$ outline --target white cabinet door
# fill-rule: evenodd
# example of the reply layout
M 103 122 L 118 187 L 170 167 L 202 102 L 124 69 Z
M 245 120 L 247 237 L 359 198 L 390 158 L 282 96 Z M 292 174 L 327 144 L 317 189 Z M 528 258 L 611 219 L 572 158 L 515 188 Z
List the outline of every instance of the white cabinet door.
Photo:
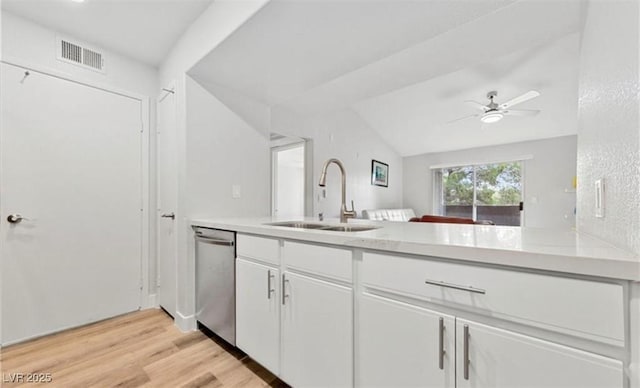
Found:
M 457 318 L 456 322 L 457 338 L 457 387 L 490 388 L 507 387 L 511 388 L 528 387 L 574 387 L 578 388 L 597 387 L 623 387 L 623 364 L 619 361 L 564 346 Z M 468 373 L 465 377 L 465 364 L 468 364 Z M 469 332 L 465 337 L 465 326 Z M 468 344 L 468 353 L 464 350 Z
M 370 295 L 365 293 L 360 299 L 359 312 L 358 365 L 358 387 L 454 387 L 455 381 L 455 321 L 454 317 L 395 301 Z
M 353 386 L 353 322 L 352 289 L 301 275 L 285 272 L 283 278 L 285 296 L 282 307 L 283 345 L 282 379 L 294 387 L 346 387 Z
M 252 358 L 275 374 L 279 374 L 280 325 L 279 306 L 279 270 L 270 267 L 238 258 L 236 262 L 236 338 L 237 346 L 248 354 Z

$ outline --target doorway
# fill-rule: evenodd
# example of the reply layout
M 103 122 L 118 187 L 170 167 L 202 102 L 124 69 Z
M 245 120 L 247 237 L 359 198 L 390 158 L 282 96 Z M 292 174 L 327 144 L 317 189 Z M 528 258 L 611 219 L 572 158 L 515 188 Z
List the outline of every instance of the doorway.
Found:
M 8 64 L 2 64 L 2 141 L 0 145 L 0 256 L 2 260 L 2 344 L 10 344 L 140 309 L 141 304 L 144 213 L 143 186 L 143 100 Z
M 279 134 L 271 133 L 271 160 L 272 182 L 272 216 L 280 218 L 285 217 L 297 217 L 310 216 L 311 212 L 308 208 L 311 203 L 308 197 L 312 191 L 311 184 L 312 175 L 311 168 L 311 140 L 285 136 Z

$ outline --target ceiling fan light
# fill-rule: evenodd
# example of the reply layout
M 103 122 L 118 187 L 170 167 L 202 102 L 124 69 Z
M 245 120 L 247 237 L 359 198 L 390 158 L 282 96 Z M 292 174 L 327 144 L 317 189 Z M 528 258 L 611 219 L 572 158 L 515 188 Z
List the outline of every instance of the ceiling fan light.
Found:
M 481 121 L 488 124 L 497 122 L 501 120 L 504 116 L 501 112 L 488 112 L 481 117 Z

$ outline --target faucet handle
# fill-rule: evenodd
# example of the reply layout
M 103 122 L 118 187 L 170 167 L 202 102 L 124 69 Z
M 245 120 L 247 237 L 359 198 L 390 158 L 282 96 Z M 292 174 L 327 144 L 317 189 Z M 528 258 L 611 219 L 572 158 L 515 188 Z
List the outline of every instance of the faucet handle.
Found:
M 355 209 L 354 202 L 355 201 L 351 200 L 351 209 L 346 211 L 348 214 L 350 218 L 356 218 L 357 216 L 357 212 Z

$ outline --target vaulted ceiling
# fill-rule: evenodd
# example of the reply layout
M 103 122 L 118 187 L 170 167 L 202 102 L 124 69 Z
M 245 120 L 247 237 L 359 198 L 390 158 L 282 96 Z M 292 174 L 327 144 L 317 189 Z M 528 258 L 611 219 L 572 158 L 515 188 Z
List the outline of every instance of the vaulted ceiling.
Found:
M 190 74 L 203 83 L 234 91 L 267 106 L 290 110 L 300 116 L 313 116 L 339 109 L 353 109 L 375 131 L 401 155 L 459 149 L 566 135 L 576 133 L 577 87 L 577 69 L 583 6 L 579 1 L 498 0 L 350 1 L 301 1 L 273 0 L 191 70 Z M 543 110 L 539 116 L 532 118 L 507 118 L 495 125 L 482 127 L 479 121 L 469 120 L 446 126 L 447 121 L 472 113 L 463 101 L 468 99 L 484 102 L 488 90 L 498 90 L 500 102 L 531 89 L 538 89 L 542 95 L 520 107 Z

